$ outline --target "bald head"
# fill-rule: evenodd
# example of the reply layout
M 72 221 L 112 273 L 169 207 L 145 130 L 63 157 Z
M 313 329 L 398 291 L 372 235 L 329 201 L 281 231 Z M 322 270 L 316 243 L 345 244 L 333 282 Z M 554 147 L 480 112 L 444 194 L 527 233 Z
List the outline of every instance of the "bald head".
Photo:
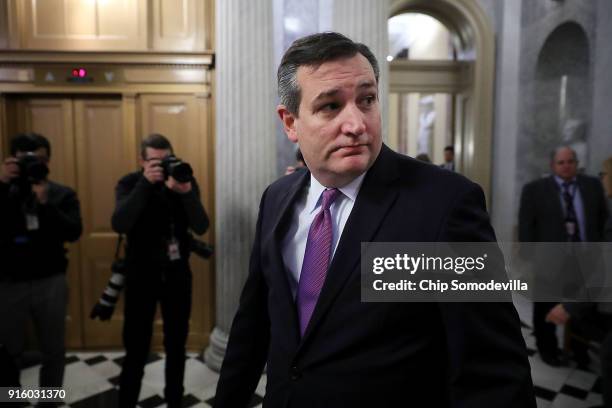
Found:
M 572 148 L 565 146 L 561 146 L 553 151 L 551 155 L 551 169 L 554 174 L 566 181 L 572 180 L 577 174 L 578 162 L 576 152 Z

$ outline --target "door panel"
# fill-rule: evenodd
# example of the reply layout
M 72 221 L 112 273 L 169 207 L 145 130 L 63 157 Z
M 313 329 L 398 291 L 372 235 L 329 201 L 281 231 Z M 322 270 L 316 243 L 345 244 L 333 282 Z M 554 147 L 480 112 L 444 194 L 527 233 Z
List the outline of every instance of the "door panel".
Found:
M 120 98 L 114 99 L 75 99 L 74 105 L 78 182 L 78 188 L 81 200 L 84 224 L 84 231 L 81 241 L 82 299 L 84 312 L 89 312 L 90 308 L 96 303 L 108 280 L 117 238 L 110 225 L 110 221 L 115 204 L 114 188 L 118 180 L 129 171 L 120 164 L 124 162 L 122 155 L 123 143 L 122 104 Z M 119 304 L 110 323 L 84 319 L 84 346 L 89 348 L 94 347 L 104 347 L 121 346 L 122 304 Z

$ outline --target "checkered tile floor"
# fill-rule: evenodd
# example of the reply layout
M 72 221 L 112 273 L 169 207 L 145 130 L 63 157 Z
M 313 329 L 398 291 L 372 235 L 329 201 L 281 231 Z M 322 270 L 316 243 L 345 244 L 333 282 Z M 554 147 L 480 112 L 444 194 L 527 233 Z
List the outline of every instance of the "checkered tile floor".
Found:
M 118 406 L 118 381 L 124 356 L 122 352 L 76 352 L 67 354 L 64 387 L 66 391 L 65 407 L 84 408 L 109 408 Z M 192 407 L 197 408 L 210 407 L 213 401 L 218 374 L 208 369 L 199 355 L 189 353 L 186 363 L 184 387 L 185 393 L 183 407 Z M 145 369 L 145 374 L 139 399 L 139 406 L 143 408 L 166 407 L 163 399 L 164 377 L 164 363 L 163 354 L 151 354 Z M 23 388 L 36 387 L 40 366 L 36 365 L 22 370 L 21 380 Z M 262 398 L 265 388 L 266 377 L 263 375 L 251 402 L 250 407 L 261 407 Z
M 557 408 L 585 408 L 601 404 L 601 383 L 598 375 L 597 356 L 593 356 L 593 363 L 589 371 L 578 370 L 574 367 L 553 368 L 543 363 L 535 349 L 535 340 L 529 328 L 523 327 L 523 334 L 528 348 L 538 407 Z M 65 385 L 67 397 L 65 407 L 90 408 L 117 407 L 117 384 L 123 358 L 123 352 L 95 352 L 88 353 L 76 352 L 69 353 L 66 360 Z M 213 403 L 218 374 L 208 369 L 198 355 L 190 354 L 186 362 L 184 407 L 208 407 Z M 139 406 L 144 408 L 163 407 L 164 367 L 163 355 L 152 354 L 146 366 Z M 38 376 L 39 366 L 33 366 L 23 370 L 21 380 L 24 387 L 35 387 Z M 260 407 L 265 390 L 266 377 L 262 376 L 250 407 Z
M 523 335 L 527 344 L 532 375 L 538 408 L 587 408 L 602 404 L 601 380 L 599 376 L 598 357 L 592 354 L 592 363 L 587 371 L 576 369 L 574 362 L 567 367 L 550 367 L 542 361 L 535 349 L 535 340 L 530 329 L 523 328 Z

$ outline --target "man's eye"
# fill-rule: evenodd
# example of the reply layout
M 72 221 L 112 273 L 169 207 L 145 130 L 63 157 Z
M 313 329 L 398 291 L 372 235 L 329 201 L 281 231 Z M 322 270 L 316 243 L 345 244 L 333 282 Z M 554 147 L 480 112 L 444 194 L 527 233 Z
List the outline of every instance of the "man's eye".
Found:
M 323 104 L 319 110 L 325 112 L 329 112 L 337 110 L 339 108 L 339 104 L 332 102 L 333 103 L 328 103 L 324 105 Z
M 363 100 L 363 103 L 368 106 L 374 104 L 376 100 L 375 96 L 371 95 L 370 96 L 366 96 Z

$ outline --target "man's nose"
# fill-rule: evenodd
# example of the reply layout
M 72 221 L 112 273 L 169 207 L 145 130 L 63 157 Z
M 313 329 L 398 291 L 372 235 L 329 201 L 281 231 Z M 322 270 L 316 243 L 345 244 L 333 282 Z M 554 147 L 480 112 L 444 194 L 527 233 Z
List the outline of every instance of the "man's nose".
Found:
M 345 134 L 354 136 L 358 136 L 364 133 L 366 129 L 364 113 L 355 105 L 350 104 L 345 107 L 341 120 L 342 120 L 341 131 Z

